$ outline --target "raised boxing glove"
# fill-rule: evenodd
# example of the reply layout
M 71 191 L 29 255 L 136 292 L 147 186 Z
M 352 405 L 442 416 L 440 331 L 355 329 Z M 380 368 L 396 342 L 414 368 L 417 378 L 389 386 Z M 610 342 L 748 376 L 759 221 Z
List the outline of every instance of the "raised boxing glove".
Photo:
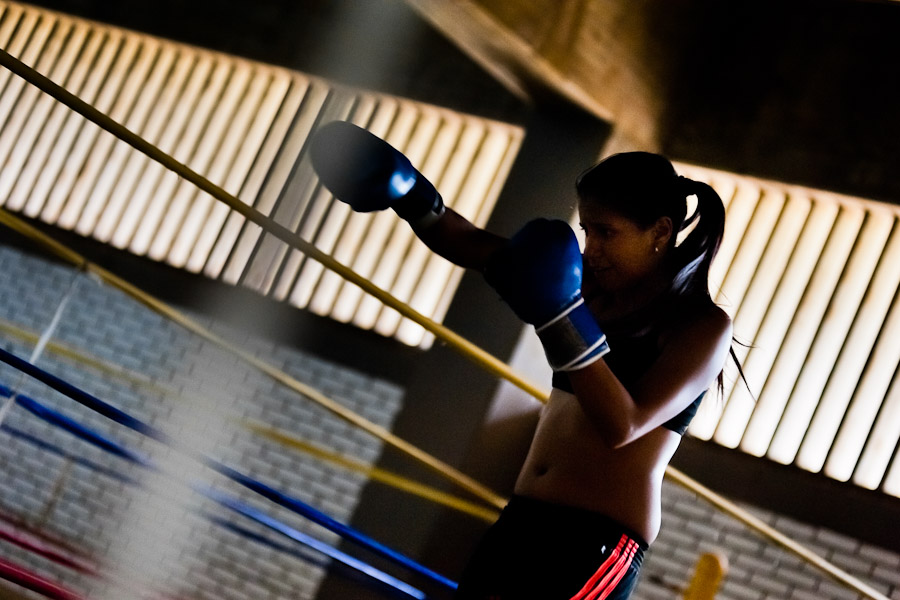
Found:
M 364 129 L 345 121 L 333 121 L 319 128 L 312 137 L 310 149 L 311 162 L 322 183 L 339 199 L 358 212 L 369 212 L 392 208 L 416 230 L 424 229 L 438 220 L 444 211 L 444 204 L 440 195 L 432 184 L 415 168 L 405 156 L 386 142 Z
M 610 351 L 605 336 L 584 302 L 581 291 L 583 267 L 582 256 L 574 233 L 566 222 L 558 220 L 538 219 L 528 223 L 511 238 L 503 247 L 492 254 L 484 271 L 485 278 L 524 322 L 534 325 L 551 367 L 558 371 L 570 371 L 585 367 Z

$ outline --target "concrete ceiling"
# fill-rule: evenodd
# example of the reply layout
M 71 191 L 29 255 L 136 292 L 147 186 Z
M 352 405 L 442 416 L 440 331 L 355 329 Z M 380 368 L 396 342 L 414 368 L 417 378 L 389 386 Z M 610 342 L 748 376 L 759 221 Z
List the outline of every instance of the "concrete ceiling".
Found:
M 893 174 L 900 161 L 900 35 L 900 3 L 892 1 L 807 0 L 573 0 L 561 3 L 555 0 L 406 0 L 417 12 L 518 95 L 538 102 L 557 94 L 612 124 L 623 144 L 659 149 L 682 160 L 893 202 L 900 198 L 900 179 Z

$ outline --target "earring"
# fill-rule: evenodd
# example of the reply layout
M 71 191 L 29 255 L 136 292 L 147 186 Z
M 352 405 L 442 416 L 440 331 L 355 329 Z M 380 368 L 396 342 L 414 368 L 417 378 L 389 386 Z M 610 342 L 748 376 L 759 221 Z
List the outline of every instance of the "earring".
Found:
M 659 252 L 659 247 L 657 246 L 655 247 L 654 248 L 654 252 L 657 253 Z

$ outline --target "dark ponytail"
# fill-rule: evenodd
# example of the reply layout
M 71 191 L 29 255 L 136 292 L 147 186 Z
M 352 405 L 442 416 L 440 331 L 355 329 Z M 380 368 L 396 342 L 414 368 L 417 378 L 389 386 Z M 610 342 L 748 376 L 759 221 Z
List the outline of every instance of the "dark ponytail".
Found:
M 678 294 L 684 296 L 699 294 L 709 297 L 709 272 L 711 264 L 717 253 L 724 234 L 725 212 L 724 204 L 717 192 L 707 184 L 683 177 L 679 177 L 679 186 L 684 190 L 686 198 L 692 195 L 697 198 L 697 205 L 693 214 L 684 220 L 681 229 L 693 228 L 680 245 L 675 248 L 677 264 L 682 265 L 674 278 L 673 291 Z M 749 387 L 739 359 L 732 345 L 729 352 L 741 379 Z M 716 386 L 720 398 L 724 397 L 724 370 L 717 375 Z
M 724 233 L 725 211 L 723 202 L 715 190 L 705 183 L 679 176 L 676 186 L 679 197 L 686 199 L 693 195 L 697 200 L 696 208 L 693 214 L 682 220 L 679 231 L 694 227 L 674 250 L 678 269 L 673 280 L 673 291 L 680 295 L 700 293 L 709 296 L 709 270 L 721 243 Z

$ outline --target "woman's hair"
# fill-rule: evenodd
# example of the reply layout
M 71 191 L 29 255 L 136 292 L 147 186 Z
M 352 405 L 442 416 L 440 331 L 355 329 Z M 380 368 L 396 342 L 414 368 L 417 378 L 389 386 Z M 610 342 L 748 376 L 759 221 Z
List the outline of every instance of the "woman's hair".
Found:
M 661 155 L 644 152 L 627 152 L 610 156 L 581 174 L 576 181 L 576 189 L 581 199 L 601 203 L 643 227 L 651 227 L 660 217 L 670 217 L 674 231 L 669 243 L 675 259 L 676 270 L 674 274 L 672 291 L 678 295 L 709 294 L 708 279 L 710 266 L 721 242 L 724 231 L 725 210 L 721 198 L 709 185 L 678 175 L 670 161 Z M 697 198 L 696 210 L 687 216 L 687 198 L 692 195 Z M 676 247 L 677 233 L 693 225 L 692 229 Z
M 709 299 L 709 270 L 724 235 L 725 209 L 721 198 L 709 185 L 678 175 L 670 161 L 663 156 L 645 152 L 627 152 L 610 156 L 581 174 L 576 181 L 576 188 L 582 200 L 599 202 L 643 227 L 650 227 L 660 218 L 666 216 L 671 219 L 675 233 L 694 227 L 676 247 L 677 235 L 672 235 L 669 244 L 675 258 L 675 270 L 671 291 L 682 297 L 699 294 Z M 740 362 L 733 348 L 729 351 L 741 378 L 747 383 Z M 698 200 L 693 214 L 687 216 L 687 198 L 693 194 Z M 721 397 L 724 392 L 723 371 L 717 376 L 717 386 Z

